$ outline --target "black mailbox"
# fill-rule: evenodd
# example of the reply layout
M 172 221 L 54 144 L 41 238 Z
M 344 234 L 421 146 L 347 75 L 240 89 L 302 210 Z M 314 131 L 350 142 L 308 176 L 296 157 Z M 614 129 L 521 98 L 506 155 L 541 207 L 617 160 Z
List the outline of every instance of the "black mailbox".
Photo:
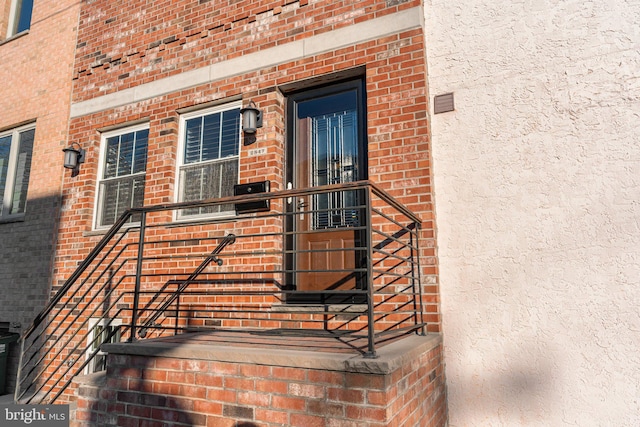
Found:
M 266 181 L 262 181 L 244 184 L 238 184 L 234 186 L 234 195 L 236 196 L 256 194 L 270 192 L 270 181 Z M 236 214 L 250 213 L 268 211 L 270 210 L 270 204 L 269 200 L 260 200 L 258 201 L 253 201 L 235 204 Z

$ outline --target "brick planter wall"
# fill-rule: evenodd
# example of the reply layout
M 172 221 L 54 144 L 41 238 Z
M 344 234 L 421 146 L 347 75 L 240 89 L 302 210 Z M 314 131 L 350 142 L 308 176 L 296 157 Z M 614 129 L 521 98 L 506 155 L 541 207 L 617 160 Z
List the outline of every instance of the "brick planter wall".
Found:
M 356 355 L 252 348 L 238 348 L 168 344 L 160 342 L 110 345 L 107 372 L 78 379 L 78 400 L 71 426 L 80 427 L 97 425 L 140 426 L 160 426 L 164 425 L 233 427 L 318 426 L 339 427 L 446 426 L 446 401 L 440 335 L 431 335 L 426 337 L 412 336 L 380 348 L 378 359 L 366 359 Z

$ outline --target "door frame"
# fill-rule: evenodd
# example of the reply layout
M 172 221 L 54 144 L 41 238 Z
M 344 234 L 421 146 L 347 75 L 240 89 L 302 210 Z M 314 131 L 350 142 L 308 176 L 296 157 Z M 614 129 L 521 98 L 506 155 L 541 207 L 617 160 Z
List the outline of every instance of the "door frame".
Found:
M 297 103 L 348 91 L 355 90 L 357 98 L 358 174 L 355 181 L 368 179 L 368 158 L 365 81 L 363 76 L 316 86 L 309 87 L 286 93 L 286 134 L 285 157 L 285 184 L 289 190 L 288 183 L 292 183 L 292 188 L 296 188 L 296 138 L 297 134 L 296 129 Z M 284 243 L 285 251 L 285 283 L 283 287 L 285 291 L 283 298 L 286 303 L 293 304 L 361 303 L 366 299 L 362 294 L 342 295 L 337 298 L 329 298 L 322 292 L 296 292 L 296 235 L 292 233 L 295 229 L 294 213 L 297 204 L 295 200 L 290 203 L 285 202 L 285 239 Z M 366 246 L 367 239 L 366 232 L 362 230 L 357 232 L 356 241 L 360 242 L 355 246 Z M 368 279 L 365 274 L 357 278 L 356 289 L 366 289 Z M 359 263 L 354 253 L 356 268 Z M 361 215 L 364 227 L 365 214 Z

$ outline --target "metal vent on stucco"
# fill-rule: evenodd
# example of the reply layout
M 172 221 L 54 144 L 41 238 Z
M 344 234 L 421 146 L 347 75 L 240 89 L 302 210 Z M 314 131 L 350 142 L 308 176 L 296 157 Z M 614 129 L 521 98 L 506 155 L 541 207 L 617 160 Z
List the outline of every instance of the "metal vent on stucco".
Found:
M 445 94 L 434 96 L 434 114 L 444 113 L 445 112 L 454 111 L 454 96 L 452 92 Z

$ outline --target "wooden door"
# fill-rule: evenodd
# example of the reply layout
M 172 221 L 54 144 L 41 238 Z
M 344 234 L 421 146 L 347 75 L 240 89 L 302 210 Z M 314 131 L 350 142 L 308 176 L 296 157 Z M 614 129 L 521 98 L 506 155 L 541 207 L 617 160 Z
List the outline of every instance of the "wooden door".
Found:
M 343 294 L 337 295 L 326 291 L 347 291 L 362 288 L 361 276 L 354 270 L 361 264 L 363 239 L 362 224 L 362 211 L 357 191 L 351 190 L 308 195 L 291 201 L 291 210 L 295 212 L 292 223 L 294 234 L 293 244 L 295 253 L 293 260 L 295 272 L 292 276 L 297 294 L 288 299 L 315 302 L 345 302 L 354 300 L 351 296 Z M 294 188 L 311 188 L 331 184 L 338 184 L 356 181 L 364 178 L 360 175 L 363 167 L 358 104 L 358 90 L 352 89 L 313 97 L 297 102 L 293 127 L 294 139 L 289 163 Z

